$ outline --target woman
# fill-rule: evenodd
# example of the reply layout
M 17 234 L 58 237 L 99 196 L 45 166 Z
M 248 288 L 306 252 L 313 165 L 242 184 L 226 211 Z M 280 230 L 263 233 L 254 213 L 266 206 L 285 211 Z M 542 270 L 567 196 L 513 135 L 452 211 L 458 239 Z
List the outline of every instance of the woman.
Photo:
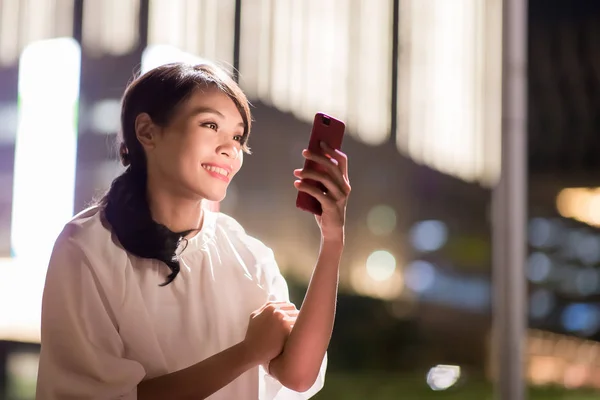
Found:
M 306 399 L 323 387 L 327 349 L 334 321 L 339 264 L 344 244 L 345 209 L 349 190 L 346 155 L 323 145 L 323 154 L 303 153 L 304 157 L 327 166 L 327 175 L 308 170 L 294 170 L 296 188 L 317 197 L 323 206 L 323 215 L 316 218 L 322 234 L 321 250 L 300 312 L 289 301 L 287 285 L 278 268 L 271 250 L 245 232 L 233 218 L 203 209 L 202 200 L 222 201 L 229 183 L 241 167 L 251 127 L 249 105 L 242 91 L 225 72 L 208 65 L 168 64 L 152 70 L 135 80 L 124 93 L 121 116 L 122 132 L 121 159 L 127 170 L 114 180 L 108 192 L 98 205 L 84 211 L 67 224 L 56 242 L 47 274 L 42 311 L 42 338 L 37 397 L 45 400 L 68 399 Z M 301 181 L 307 178 L 318 180 L 329 189 L 325 194 Z

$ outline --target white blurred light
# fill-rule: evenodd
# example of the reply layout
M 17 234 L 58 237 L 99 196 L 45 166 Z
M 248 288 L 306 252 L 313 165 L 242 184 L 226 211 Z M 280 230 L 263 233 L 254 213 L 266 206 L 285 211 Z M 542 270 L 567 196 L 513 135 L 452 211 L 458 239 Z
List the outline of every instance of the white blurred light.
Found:
M 251 99 L 257 99 L 285 111 L 293 112 L 296 117 L 307 122 L 312 122 L 316 110 L 322 110 L 346 122 L 348 133 L 368 145 L 380 145 L 390 138 L 391 111 L 389 107 L 391 92 L 391 55 L 393 2 L 389 0 L 359 0 L 355 1 L 321 0 L 283 1 L 245 0 L 241 23 L 242 39 L 240 59 L 241 85 Z
M 432 390 L 439 391 L 446 390 L 453 386 L 460 379 L 461 375 L 461 370 L 460 366 L 448 365 L 437 365 L 429 370 L 427 377 L 427 383 Z
M 18 55 L 20 50 L 19 45 L 19 39 L 18 35 L 19 29 L 19 11 L 20 5 L 18 0 L 9 0 L 7 1 L 0 1 L 0 65 L 10 65 L 18 60 Z
M 367 215 L 367 225 L 373 234 L 378 235 L 386 235 L 392 233 L 396 227 L 397 219 L 395 210 L 391 207 L 386 205 L 379 205 L 372 208 Z
M 116 134 L 120 129 L 120 119 L 121 105 L 119 99 L 105 99 L 94 104 L 91 110 L 91 121 L 90 121 L 92 130 L 96 133 L 103 134 Z
M 405 282 L 407 287 L 417 293 L 421 293 L 427 291 L 432 288 L 435 282 L 436 274 L 435 267 L 429 262 L 421 260 L 415 260 L 407 266 L 405 274 Z
M 29 257 L 21 260 L 16 258 L 0 258 L 0 340 L 33 343 L 39 343 L 40 337 L 41 303 L 45 277 L 45 272 L 42 268 L 32 269 L 38 267 L 40 263 L 29 258 L 33 255 L 28 255 Z
M 502 1 L 458 0 L 401 0 L 400 4 L 399 39 L 400 43 L 398 81 L 398 111 L 397 148 L 415 160 L 443 172 L 468 181 L 478 181 L 488 185 L 493 184 L 498 177 L 500 168 L 501 84 L 501 50 L 502 30 L 501 21 L 497 16 L 501 11 Z
M 151 0 L 149 4 L 148 33 L 148 46 L 167 45 L 178 48 L 185 52 L 216 61 L 225 69 L 230 70 L 233 64 L 235 23 L 235 0 Z M 244 3 L 244 13 L 246 7 Z
M 551 272 L 552 267 L 552 263 L 548 255 L 544 253 L 540 252 L 533 252 L 529 257 L 527 265 L 527 275 L 530 281 L 537 283 L 541 282 L 547 279 Z
M 81 53 L 79 44 L 72 38 L 61 38 L 33 43 L 26 48 L 21 56 L 19 74 L 19 124 L 16 142 L 11 241 L 13 254 L 18 257 L 30 257 L 35 253 L 38 263 L 30 267 L 44 271 L 56 237 L 73 214 L 77 141 L 77 114 L 79 91 Z M 31 236 L 35 237 L 35 252 L 31 251 Z
M 392 277 L 396 268 L 396 258 L 390 253 L 383 250 L 373 252 L 367 259 L 366 264 L 366 269 L 368 274 L 373 280 L 380 281 L 384 281 Z
M 84 1 L 83 18 L 83 32 L 82 32 L 84 47 L 91 55 L 98 57 L 104 55 L 118 56 L 127 54 L 135 49 L 139 42 L 139 12 L 140 4 L 139 0 L 104 0 L 100 1 Z
M 553 293 L 548 290 L 544 289 L 539 289 L 531 294 L 529 305 L 529 313 L 532 319 L 542 319 L 547 317 L 551 312 L 555 305 L 555 297 Z
M 373 278 L 369 273 L 367 269 L 364 265 L 356 265 L 350 272 L 350 283 L 354 291 L 361 295 L 388 300 L 394 300 L 399 298 L 404 288 L 403 276 L 397 268 L 386 280 L 378 280 Z
M 18 304 L 18 307 L 5 307 L 0 314 L 0 339 L 39 342 L 39 323 L 41 316 L 41 299 L 47 265 L 56 238 L 73 214 L 77 141 L 77 117 L 81 53 L 79 44 L 71 38 L 60 38 L 32 43 L 26 47 L 20 59 L 19 78 L 19 119 L 16 139 L 11 228 L 11 251 L 15 259 L 0 260 L 0 305 Z
M 446 224 L 441 221 L 433 220 L 422 221 L 415 224 L 410 231 L 411 243 L 416 250 L 423 252 L 432 252 L 438 250 L 445 245 L 448 238 L 448 230 Z
M 148 47 L 143 51 L 142 58 L 141 73 L 144 74 L 150 70 L 162 65 L 175 62 L 183 62 L 195 65 L 198 64 L 209 63 L 209 61 L 200 57 L 184 51 L 176 47 L 169 45 L 153 45 Z
M 73 22 L 74 0 L 5 0 L 0 2 L 0 66 L 15 64 L 23 48 L 33 42 L 52 38 L 73 36 Z

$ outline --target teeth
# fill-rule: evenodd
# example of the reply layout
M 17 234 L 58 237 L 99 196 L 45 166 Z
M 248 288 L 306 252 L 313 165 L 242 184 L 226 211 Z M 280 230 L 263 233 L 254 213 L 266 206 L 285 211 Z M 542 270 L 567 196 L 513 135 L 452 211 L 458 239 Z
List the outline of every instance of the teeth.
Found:
M 217 167 L 208 165 L 202 165 L 202 167 L 212 172 L 218 173 L 222 175 L 227 176 L 229 175 L 228 171 L 222 168 Z

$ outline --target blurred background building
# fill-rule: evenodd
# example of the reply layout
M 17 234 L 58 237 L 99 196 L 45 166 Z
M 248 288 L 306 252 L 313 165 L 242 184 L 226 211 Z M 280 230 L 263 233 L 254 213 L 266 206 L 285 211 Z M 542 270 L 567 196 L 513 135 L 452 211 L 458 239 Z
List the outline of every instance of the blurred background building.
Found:
M 330 368 L 321 399 L 396 398 L 485 398 L 492 375 L 489 346 L 491 298 L 490 194 L 500 168 L 501 0 L 0 0 L 0 399 L 32 399 L 39 348 L 39 309 L 47 259 L 55 237 L 67 220 L 102 194 L 121 170 L 113 145 L 119 128 L 119 99 L 133 75 L 169 61 L 215 62 L 236 75 L 254 105 L 255 124 L 250 143 L 253 151 L 220 207 L 273 249 L 297 302 L 301 300 L 317 254 L 320 235 L 311 216 L 295 209 L 292 169 L 302 165 L 301 150 L 306 145 L 314 113 L 322 111 L 346 121 L 348 132 L 343 149 L 351 158 L 352 193 L 336 326 L 330 349 Z M 599 143 L 600 111 L 600 3 L 580 0 L 529 0 L 529 256 L 525 273 L 529 282 L 529 322 L 531 329 L 527 347 L 527 376 L 533 398 L 561 398 L 561 390 L 581 389 L 581 398 L 600 388 L 600 234 Z

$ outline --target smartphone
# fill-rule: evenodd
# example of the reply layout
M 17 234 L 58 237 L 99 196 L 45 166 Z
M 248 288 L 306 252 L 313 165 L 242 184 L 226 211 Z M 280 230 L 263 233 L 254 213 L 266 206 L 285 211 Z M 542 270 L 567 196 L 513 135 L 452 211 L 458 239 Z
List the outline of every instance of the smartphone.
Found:
M 324 142 L 332 148 L 337 150 L 341 149 L 342 142 L 345 130 L 345 123 L 323 113 L 317 113 L 315 116 L 309 141 L 308 151 L 318 154 L 323 152 L 319 142 Z M 322 215 L 322 208 L 320 202 L 314 197 L 304 192 L 299 192 L 296 201 L 296 206 L 301 209 L 312 213 L 316 215 Z M 307 159 L 304 165 L 304 169 L 311 169 L 319 171 L 326 172 L 325 168 L 319 164 Z M 304 182 L 308 183 L 318 188 L 325 193 L 328 190 L 321 183 L 310 179 L 305 179 Z

